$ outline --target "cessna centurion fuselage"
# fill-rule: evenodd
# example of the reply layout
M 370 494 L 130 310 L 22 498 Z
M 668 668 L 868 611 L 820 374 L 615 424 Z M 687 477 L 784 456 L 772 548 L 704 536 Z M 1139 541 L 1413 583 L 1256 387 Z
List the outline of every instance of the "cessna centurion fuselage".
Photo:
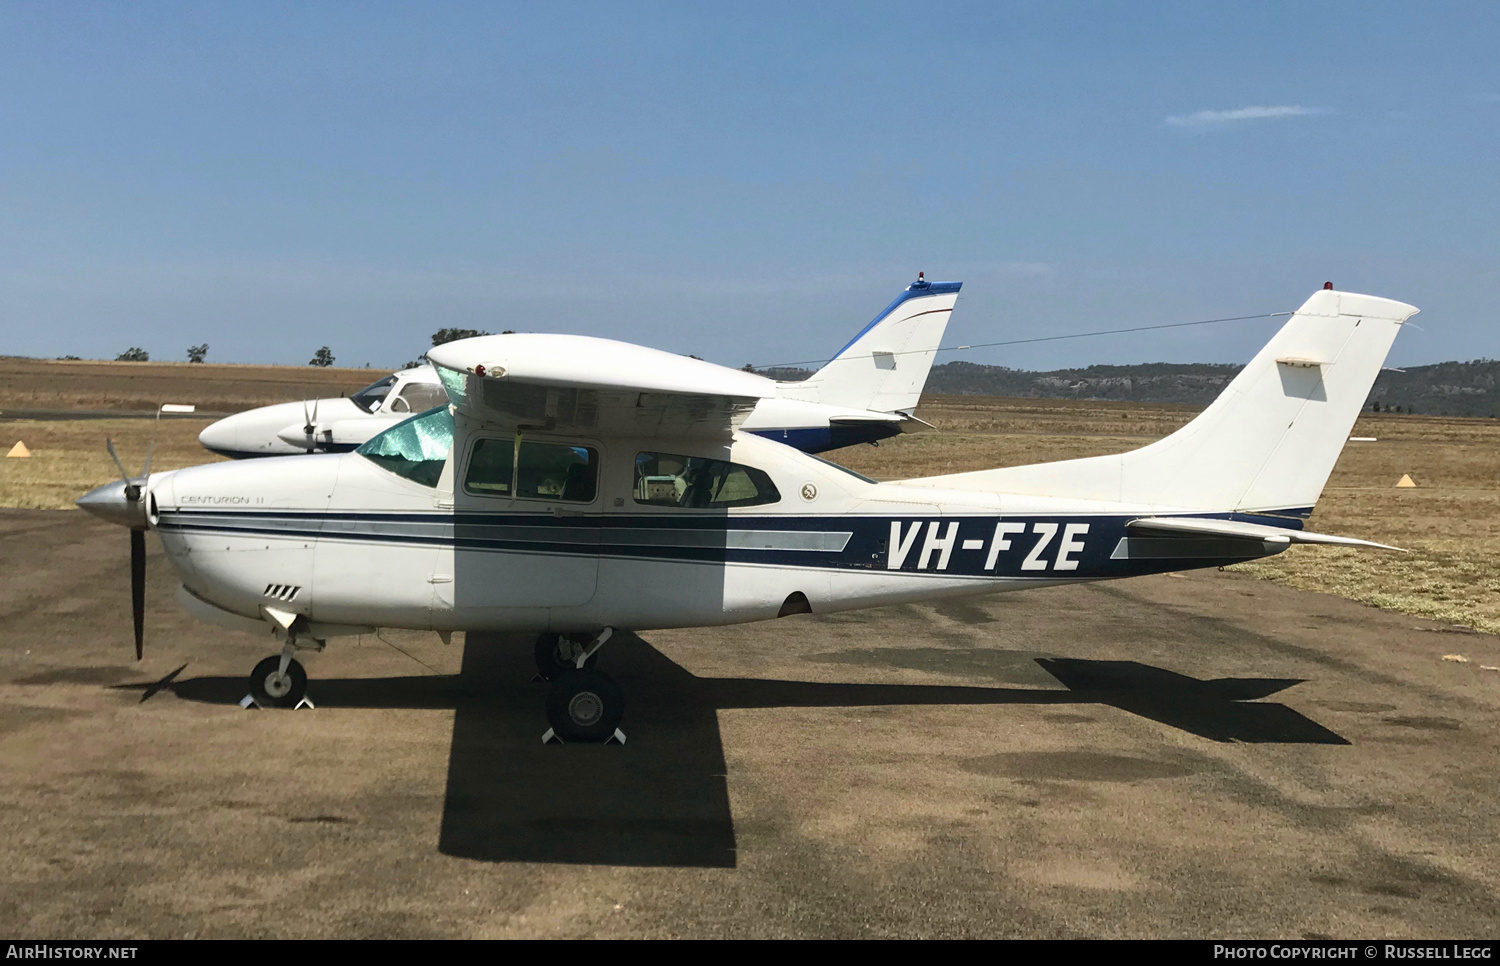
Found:
M 435 480 L 402 473 L 358 453 L 296 458 L 294 479 L 282 460 L 206 466 L 165 474 L 152 482 L 153 523 L 188 593 L 215 608 L 261 623 L 265 605 L 304 615 L 318 637 L 326 624 L 465 630 L 594 631 L 607 626 L 639 629 L 720 624 L 774 618 L 787 607 L 826 612 L 894 602 L 1180 569 L 1183 555 L 1154 553 L 1161 540 L 1126 534 L 1126 521 L 1156 513 L 1152 507 L 970 492 L 874 482 L 754 435 L 738 434 L 731 443 L 532 434 L 523 437 L 522 457 L 564 454 L 536 470 L 583 465 L 593 481 L 569 494 L 561 472 L 512 497 L 496 490 L 485 455 L 490 448 L 513 449 L 513 435 L 454 418 L 444 407 L 418 419 L 455 440 Z M 698 505 L 682 469 L 693 461 L 730 464 L 731 506 Z M 1229 563 L 1286 546 L 1211 541 L 1193 549 L 1197 565 Z

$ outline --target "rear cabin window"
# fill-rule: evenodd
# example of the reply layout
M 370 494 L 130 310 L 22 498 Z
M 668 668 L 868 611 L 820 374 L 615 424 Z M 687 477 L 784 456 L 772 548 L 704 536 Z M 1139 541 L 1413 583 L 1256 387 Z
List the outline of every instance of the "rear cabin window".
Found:
M 635 467 L 634 499 L 636 504 L 699 509 L 720 509 L 771 504 L 780 501 L 779 493 L 767 474 L 753 467 L 703 458 L 644 452 L 637 455 Z
M 514 438 L 482 438 L 474 444 L 465 473 L 464 486 L 466 492 L 479 496 L 511 497 L 513 485 L 517 498 L 582 503 L 592 502 L 596 496 L 598 459 L 596 450 L 588 447 L 523 440 L 519 449 L 519 464 L 515 462 L 516 450 Z
M 422 413 L 385 430 L 357 448 L 355 452 L 397 475 L 428 487 L 436 487 L 452 446 L 455 420 L 446 405 Z

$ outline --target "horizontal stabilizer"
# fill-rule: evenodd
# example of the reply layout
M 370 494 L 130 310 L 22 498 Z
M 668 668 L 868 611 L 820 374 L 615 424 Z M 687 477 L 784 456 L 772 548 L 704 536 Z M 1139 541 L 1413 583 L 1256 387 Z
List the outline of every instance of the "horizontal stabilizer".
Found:
M 1359 539 L 1232 520 L 1192 517 L 1155 517 L 1132 520 L 1126 526 L 1133 533 L 1146 533 L 1175 535 L 1180 534 L 1251 540 L 1273 543 L 1291 544 L 1300 543 L 1366 547 L 1407 552 L 1399 548 Z
M 868 412 L 856 414 L 841 415 L 830 417 L 829 422 L 835 425 L 855 425 L 886 424 L 895 425 L 901 423 L 904 418 L 901 414 Z

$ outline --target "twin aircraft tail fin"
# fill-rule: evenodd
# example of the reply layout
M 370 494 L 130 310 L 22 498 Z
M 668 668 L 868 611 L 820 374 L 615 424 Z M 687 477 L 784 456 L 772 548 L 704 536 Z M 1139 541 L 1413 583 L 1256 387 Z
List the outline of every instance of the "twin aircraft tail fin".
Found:
M 962 284 L 958 282 L 929 282 L 920 280 L 909 287 L 823 367 L 805 382 L 781 384 L 780 397 L 855 409 L 889 413 L 910 411 L 917 405 Z
M 1326 289 L 1315 293 L 1205 410 L 1180 430 L 1146 447 L 1123 454 L 928 478 L 909 482 L 926 486 L 1093 500 L 1197 510 L 1307 514 L 1317 501 L 1401 325 L 1418 309 L 1392 300 Z

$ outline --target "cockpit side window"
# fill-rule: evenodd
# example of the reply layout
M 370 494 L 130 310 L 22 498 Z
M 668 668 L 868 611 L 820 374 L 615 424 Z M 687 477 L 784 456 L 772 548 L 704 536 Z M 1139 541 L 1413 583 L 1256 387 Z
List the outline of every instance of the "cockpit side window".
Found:
M 349 398 L 367 412 L 373 413 L 377 410 L 396 381 L 396 377 L 393 373 L 358 391 Z
M 761 470 L 745 465 L 703 458 L 644 452 L 636 457 L 634 499 L 636 504 L 699 509 L 720 509 L 771 504 L 780 501 L 779 493 L 770 478 Z
M 523 440 L 519 448 L 519 466 L 513 465 L 516 451 L 514 438 L 482 438 L 475 442 L 464 476 L 464 491 L 477 496 L 511 497 L 513 484 L 516 498 L 584 503 L 593 502 L 597 491 L 598 459 L 597 450 L 583 446 L 527 441 Z
M 354 451 L 397 475 L 427 487 L 436 487 L 452 446 L 455 420 L 446 405 L 422 413 L 383 431 Z

